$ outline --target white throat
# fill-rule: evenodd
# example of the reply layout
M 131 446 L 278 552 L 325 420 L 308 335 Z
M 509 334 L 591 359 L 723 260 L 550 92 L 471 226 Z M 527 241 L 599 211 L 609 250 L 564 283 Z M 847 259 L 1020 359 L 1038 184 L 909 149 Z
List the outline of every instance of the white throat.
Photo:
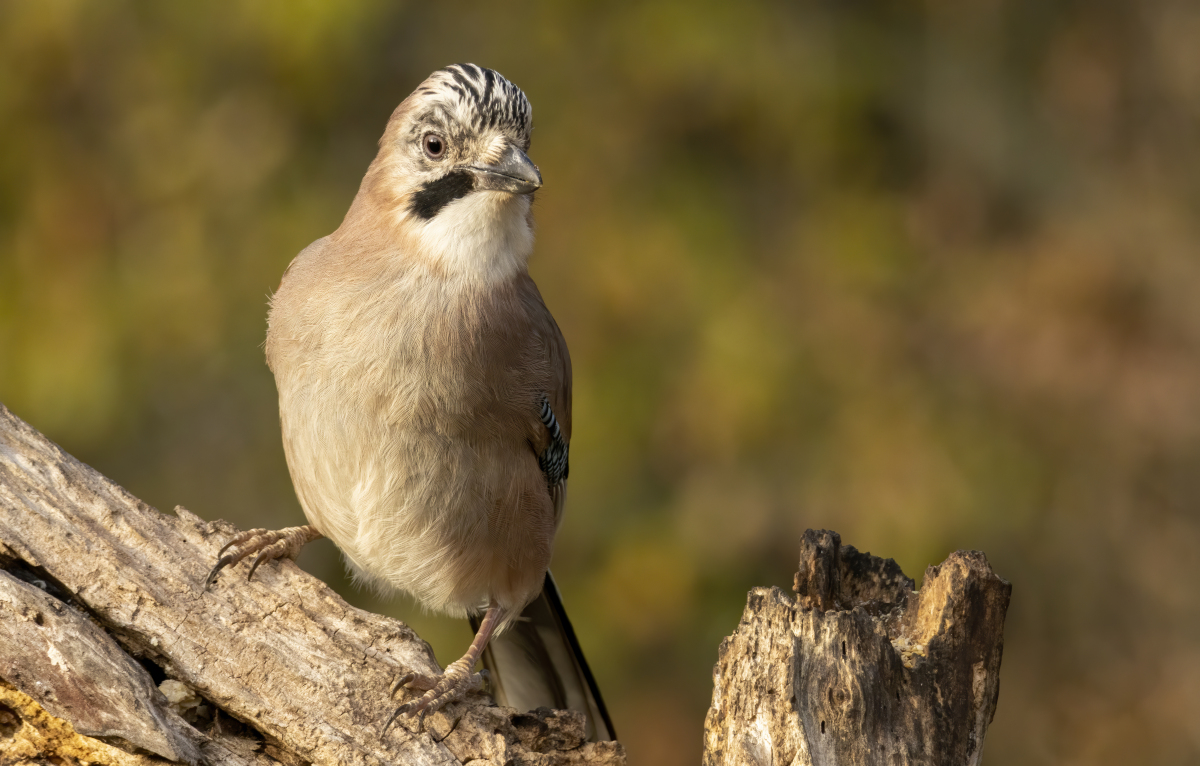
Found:
M 485 190 L 472 192 L 448 204 L 430 220 L 424 221 L 411 217 L 406 223 L 415 231 L 417 243 L 424 254 L 439 264 L 451 276 L 467 281 L 493 284 L 506 281 L 527 268 L 528 259 L 532 251 L 534 237 L 529 218 L 530 196 Z

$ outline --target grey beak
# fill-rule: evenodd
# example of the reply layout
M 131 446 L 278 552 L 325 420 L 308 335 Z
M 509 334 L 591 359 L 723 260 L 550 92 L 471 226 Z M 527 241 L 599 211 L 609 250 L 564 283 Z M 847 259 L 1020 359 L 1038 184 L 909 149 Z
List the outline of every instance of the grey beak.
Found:
M 510 145 L 498 162 L 490 165 L 472 166 L 467 169 L 475 176 L 475 189 L 497 190 L 523 194 L 531 193 L 541 187 L 542 179 L 539 171 L 523 151 L 514 145 Z

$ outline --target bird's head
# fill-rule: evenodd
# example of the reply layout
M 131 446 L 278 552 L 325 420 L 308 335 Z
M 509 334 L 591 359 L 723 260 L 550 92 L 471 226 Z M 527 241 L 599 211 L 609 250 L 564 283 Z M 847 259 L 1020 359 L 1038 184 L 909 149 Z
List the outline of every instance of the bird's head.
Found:
M 395 110 L 380 143 L 380 151 L 365 181 L 376 200 L 384 199 L 393 221 L 415 240 L 420 250 L 451 267 L 508 271 L 517 261 L 522 269 L 532 247 L 531 197 L 542 184 L 540 172 L 528 157 L 532 127 L 530 103 L 522 91 L 495 71 L 470 64 L 456 64 L 433 73 Z

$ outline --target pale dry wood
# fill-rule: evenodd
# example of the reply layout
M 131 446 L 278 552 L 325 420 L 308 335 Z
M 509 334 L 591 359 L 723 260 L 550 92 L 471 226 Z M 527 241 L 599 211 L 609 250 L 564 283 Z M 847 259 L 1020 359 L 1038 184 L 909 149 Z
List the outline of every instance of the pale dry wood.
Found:
M 705 766 L 755 765 L 830 766 L 961 766 L 980 763 L 985 733 L 997 707 L 1004 618 L 1012 587 L 994 574 L 982 552 L 960 550 L 938 566 L 928 568 L 920 593 L 895 563 L 841 545 L 836 533 L 809 530 L 803 538 L 795 601 L 776 588 L 754 588 L 737 631 L 722 643 L 714 673 L 714 693 L 705 726 Z
M 98 739 L 121 742 L 128 749 L 142 749 L 171 760 L 195 764 L 201 759 L 193 728 L 171 709 L 146 670 L 121 649 L 109 635 L 80 612 L 36 587 L 0 570 L 0 646 L 7 646 L 0 661 L 0 677 L 22 688 L 49 713 L 71 721 L 76 732 Z
M 31 697 L 6 683 L 0 681 L 0 766 L 43 766 L 48 763 L 61 764 L 78 762 L 108 766 L 162 766 L 170 762 L 158 756 L 132 753 L 99 740 L 80 734 L 66 721 L 51 715 Z
M 187 724 L 159 691 L 147 671 L 127 654 L 86 612 L 70 604 L 70 595 L 59 590 L 57 598 L 49 593 L 58 589 L 2 555 L 0 562 L 14 570 L 17 576 L 0 569 L 0 677 L 15 685 L 0 688 L 0 717 L 15 717 L 7 728 L 0 721 L 0 766 L 59 759 L 117 766 L 143 766 L 150 763 L 176 762 L 218 764 L 225 766 L 269 766 L 278 762 L 258 752 L 261 743 L 216 726 L 202 733 Z
M 245 564 L 227 572 L 210 591 L 202 586 L 219 547 L 238 530 L 224 522 L 206 522 L 179 507 L 175 516 L 160 513 L 63 451 L 0 405 L 0 559 L 33 572 L 94 619 L 128 654 L 148 660 L 263 736 L 265 755 L 288 763 L 441 765 L 480 760 L 486 763 L 577 764 L 624 764 L 624 752 L 617 743 L 582 743 L 582 718 L 575 714 L 544 711 L 525 715 L 492 706 L 486 695 L 476 694 L 428 718 L 424 732 L 395 726 L 381 737 L 382 724 L 397 704 L 388 694 L 392 680 L 409 669 L 429 674 L 439 670 L 429 648 L 404 623 L 352 608 L 326 586 L 287 561 L 262 565 L 251 582 L 244 580 Z M 0 669 L 16 662 L 17 652 L 0 645 Z M 220 762 L 222 757 L 204 750 L 205 761 Z
M 105 741 L 79 733 L 67 720 L 52 715 L 31 696 L 0 680 L 0 766 L 37 766 L 79 763 L 95 766 L 162 766 L 169 763 L 178 763 L 148 752 L 119 739 Z M 210 732 L 200 736 L 200 762 L 217 766 L 277 766 L 280 762 L 260 752 L 261 742 L 231 733 Z M 95 701 L 103 704 L 103 696 Z

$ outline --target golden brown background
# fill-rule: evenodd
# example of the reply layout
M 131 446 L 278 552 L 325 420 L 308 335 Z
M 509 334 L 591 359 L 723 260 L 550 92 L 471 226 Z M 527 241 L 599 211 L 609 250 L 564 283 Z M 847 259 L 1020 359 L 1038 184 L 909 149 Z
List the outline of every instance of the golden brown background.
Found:
M 0 400 L 39 429 L 152 504 L 267 527 L 301 521 L 280 449 L 273 383 L 261 355 L 266 299 L 292 255 L 339 224 L 391 110 L 431 70 L 462 60 L 496 68 L 527 91 L 536 112 L 533 157 L 545 174 L 533 271 L 572 348 L 576 383 L 570 502 L 553 566 L 634 764 L 696 764 L 718 642 L 734 628 L 751 585 L 789 585 L 803 528 L 831 527 L 860 548 L 895 558 L 914 576 L 955 548 L 981 548 L 1013 586 L 999 709 L 987 743 L 987 764 L 1200 764 L 1200 142 L 1200 4 L 1170 0 L 933 0 L 926 2 L 403 3 L 386 0 L 248 0 L 207 3 L 0 1 Z M 466 647 L 467 628 L 352 589 L 328 541 L 306 551 L 301 562 L 358 604 L 410 618 L 446 662 Z

